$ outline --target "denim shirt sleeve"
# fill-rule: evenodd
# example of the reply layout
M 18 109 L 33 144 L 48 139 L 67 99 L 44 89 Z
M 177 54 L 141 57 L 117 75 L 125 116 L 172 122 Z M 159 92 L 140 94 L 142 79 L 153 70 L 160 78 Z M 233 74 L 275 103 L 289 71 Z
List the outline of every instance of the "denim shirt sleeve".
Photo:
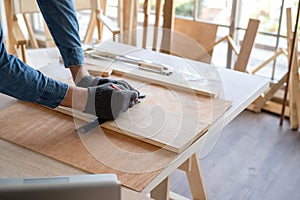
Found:
M 54 80 L 45 76 L 39 71 L 35 70 L 22 62 L 14 56 L 7 53 L 3 41 L 3 35 L 1 25 L 0 27 L 0 88 L 0 92 L 24 101 L 34 102 L 53 108 L 57 107 L 61 103 L 65 96 L 68 90 L 68 85 L 64 83 Z
M 84 64 L 84 59 L 83 52 L 81 46 L 81 42 L 79 34 L 79 26 L 74 5 L 73 0 L 36 0 L 39 6 L 44 18 L 58 48 L 64 62 L 65 67 L 80 66 Z

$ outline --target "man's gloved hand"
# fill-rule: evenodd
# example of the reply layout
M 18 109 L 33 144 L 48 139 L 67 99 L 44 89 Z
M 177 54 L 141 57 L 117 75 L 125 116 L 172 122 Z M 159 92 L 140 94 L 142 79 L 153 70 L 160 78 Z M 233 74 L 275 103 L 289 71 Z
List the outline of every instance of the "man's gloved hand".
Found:
M 100 85 L 106 84 L 107 83 L 111 83 L 123 86 L 124 88 L 128 90 L 137 92 L 138 96 L 139 94 L 140 93 L 129 84 L 126 81 L 122 80 L 116 80 L 105 78 L 99 77 L 101 76 L 94 77 L 90 75 L 83 77 L 82 79 L 77 85 L 77 86 L 86 88 L 90 87 L 94 87 Z
M 112 83 L 106 83 L 95 87 L 88 87 L 88 97 L 86 106 L 83 112 L 89 113 L 95 115 L 99 118 L 106 120 L 112 120 L 117 118 L 121 113 L 126 111 L 126 110 L 134 105 L 136 100 L 138 96 L 137 92 L 129 90 L 127 90 L 123 85 L 114 85 L 121 90 L 117 90 L 112 87 Z

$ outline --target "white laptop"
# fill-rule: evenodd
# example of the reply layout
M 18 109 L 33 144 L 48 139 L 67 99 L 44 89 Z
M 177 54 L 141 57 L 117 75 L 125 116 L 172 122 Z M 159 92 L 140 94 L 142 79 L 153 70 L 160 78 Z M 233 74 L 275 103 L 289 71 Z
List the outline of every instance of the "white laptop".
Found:
M 94 174 L 92 175 L 61 176 L 57 177 L 24 179 L 21 178 L 13 179 L 0 179 L 0 199 L 3 200 L 46 200 L 115 200 L 121 200 L 121 185 L 117 178 L 117 176 L 113 174 Z

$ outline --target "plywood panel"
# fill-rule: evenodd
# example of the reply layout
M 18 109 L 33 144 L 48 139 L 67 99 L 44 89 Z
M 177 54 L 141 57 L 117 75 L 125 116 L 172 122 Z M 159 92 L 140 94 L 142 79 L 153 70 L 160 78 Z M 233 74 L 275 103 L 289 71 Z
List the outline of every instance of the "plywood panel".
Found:
M 0 122 L 1 126 L 0 133 L 0 137 L 5 140 L 18 144 L 42 154 L 71 165 L 78 168 L 91 173 L 115 173 L 121 181 L 123 185 L 137 191 L 143 190 L 158 174 L 179 155 L 163 148 L 157 147 L 124 135 L 116 133 L 107 129 L 98 127 L 87 134 L 76 134 L 75 127 L 81 125 L 86 122 L 75 120 L 71 117 L 55 111 L 30 103 L 19 103 L 0 112 Z M 209 101 L 215 111 L 221 111 L 224 105 L 228 108 L 231 103 L 215 99 L 216 101 L 210 102 L 209 98 L 199 97 L 203 99 L 202 103 L 198 105 L 198 109 L 202 111 L 199 120 L 205 123 L 210 123 L 220 116 L 224 111 L 217 113 L 205 108 Z M 193 105 L 187 104 L 185 106 L 194 108 Z M 173 108 L 171 103 L 168 108 Z M 215 113 L 209 116 L 208 113 Z M 158 91 L 156 95 L 161 95 Z M 164 95 L 167 99 L 169 95 Z M 187 100 L 190 98 L 186 96 Z
M 30 103 L 20 103 L 2 111 L 0 115 L 0 122 L 1 126 L 0 133 L 0 137 L 5 140 L 21 145 L 42 154 L 63 162 L 91 173 L 116 173 L 123 185 L 135 190 L 140 191 L 158 174 L 163 166 L 168 164 L 177 156 L 173 152 L 161 150 L 153 146 L 119 134 L 115 134 L 109 130 L 101 129 L 103 130 L 96 129 L 92 132 L 83 136 L 79 136 L 75 131 L 75 127 L 73 118 L 52 110 Z M 103 155 L 103 159 L 94 154 L 97 152 Z M 134 158 L 130 158 L 133 154 Z M 157 164 L 154 168 L 151 167 Z
M 115 132 L 105 128 L 98 127 L 92 131 L 86 134 L 77 134 L 74 129 L 87 122 L 82 121 L 52 110 L 30 103 L 19 103 L 0 112 L 0 122 L 1 126 L 0 133 L 1 138 L 23 146 L 42 154 L 63 162 L 91 173 L 112 173 L 116 174 L 124 186 L 128 187 L 137 191 L 141 191 L 167 166 L 178 157 L 178 154 L 170 151 L 124 135 Z M 165 119 L 185 120 L 189 119 L 187 125 L 196 130 L 200 130 L 201 125 L 210 124 L 222 115 L 231 104 L 230 102 L 215 98 L 211 98 L 186 92 L 175 91 L 171 89 L 151 83 L 141 82 L 139 80 L 125 79 L 134 87 L 147 95 L 144 102 L 131 108 L 127 114 L 131 117 L 139 117 L 135 112 L 146 112 L 146 114 L 154 119 L 163 116 L 165 125 Z M 178 121 L 171 124 L 176 128 L 179 123 Z M 113 76 L 114 79 L 127 78 L 123 77 Z M 193 126 L 189 125 L 192 119 Z M 199 127 L 195 126 L 196 121 Z M 146 120 L 143 124 L 147 124 Z
M 133 81 L 129 81 L 147 96 L 146 99 L 129 110 L 114 121 L 107 122 L 102 125 L 104 127 L 126 135 L 129 135 L 138 139 L 178 153 L 182 152 L 187 147 L 196 139 L 206 132 L 211 123 L 227 109 L 230 103 L 223 100 L 205 97 L 186 92 L 175 91 L 168 88 L 152 84 L 146 85 L 137 85 Z

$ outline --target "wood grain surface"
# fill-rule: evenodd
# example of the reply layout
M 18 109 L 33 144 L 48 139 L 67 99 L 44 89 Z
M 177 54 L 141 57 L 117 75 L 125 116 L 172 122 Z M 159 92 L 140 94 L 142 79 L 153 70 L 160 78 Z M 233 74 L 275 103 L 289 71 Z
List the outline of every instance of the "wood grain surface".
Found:
M 0 111 L 0 125 L 1 123 L 0 138 L 22 146 L 49 157 L 70 165 L 90 173 L 112 173 L 116 174 L 123 185 L 137 191 L 141 191 L 173 161 L 181 155 L 159 147 L 155 146 L 128 136 L 103 128 L 99 126 L 92 131 L 86 134 L 78 134 L 74 129 L 87 122 L 81 120 L 47 108 L 31 103 L 18 102 L 17 104 Z M 196 95 L 192 93 L 175 91 L 152 82 L 141 83 L 140 80 L 134 80 L 124 76 L 111 76 L 110 78 L 127 80 L 133 87 L 146 94 L 146 99 L 142 103 L 131 108 L 129 111 L 140 112 L 147 108 L 146 113 L 151 115 L 151 110 L 158 112 L 158 117 L 162 113 L 178 114 L 182 120 L 185 116 L 189 119 L 192 119 L 201 124 L 209 125 L 219 117 L 232 103 L 221 99 Z M 178 121 L 172 124 L 176 128 Z M 144 109 L 139 109 L 139 106 L 144 106 Z
M 1 111 L 0 120 L 1 125 L 0 136 L 3 139 L 20 145 L 42 154 L 91 173 L 115 173 L 118 177 L 123 185 L 135 190 L 140 191 L 158 174 L 163 167 L 171 162 L 176 156 L 176 154 L 136 140 L 119 134 L 115 134 L 111 131 L 103 129 L 102 130 L 96 129 L 92 132 L 83 136 L 79 136 L 75 131 L 75 126 L 73 118 L 55 111 L 30 103 L 19 103 Z M 103 155 L 96 157 L 95 152 Z M 129 158 L 133 154 L 133 158 Z
M 137 85 L 134 81 L 129 81 L 132 83 L 141 91 L 146 94 L 146 98 L 115 120 L 104 123 L 102 126 L 120 133 L 134 137 L 138 139 L 157 146 L 179 153 L 186 149 L 193 142 L 208 130 L 213 121 L 223 114 L 230 105 L 230 102 L 219 99 L 206 97 L 190 92 L 177 91 L 160 85 L 153 84 Z
M 44 155 L 83 170 L 90 173 L 113 173 L 117 175 L 123 185 L 137 191 L 141 191 L 167 166 L 180 155 L 178 154 L 152 145 L 121 134 L 117 134 L 110 130 L 99 127 L 86 134 L 77 134 L 75 130 L 75 126 L 81 126 L 84 122 L 53 110 L 31 103 L 18 102 L 17 104 L 1 111 L 0 120 L 1 127 L 0 136 L 3 139 L 25 147 Z

